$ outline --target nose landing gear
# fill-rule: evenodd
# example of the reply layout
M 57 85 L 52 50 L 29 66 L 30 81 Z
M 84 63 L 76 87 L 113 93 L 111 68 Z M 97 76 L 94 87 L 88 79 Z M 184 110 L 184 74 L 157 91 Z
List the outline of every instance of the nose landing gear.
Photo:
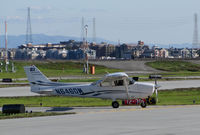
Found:
M 146 108 L 147 104 L 145 101 L 142 101 L 140 105 L 142 108 Z

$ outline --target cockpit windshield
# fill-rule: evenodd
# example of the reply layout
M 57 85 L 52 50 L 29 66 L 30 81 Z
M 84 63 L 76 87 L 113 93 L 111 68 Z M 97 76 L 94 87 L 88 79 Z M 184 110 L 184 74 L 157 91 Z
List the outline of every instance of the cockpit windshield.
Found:
M 93 85 L 97 85 L 101 83 L 102 81 L 103 80 L 99 80 L 90 84 Z

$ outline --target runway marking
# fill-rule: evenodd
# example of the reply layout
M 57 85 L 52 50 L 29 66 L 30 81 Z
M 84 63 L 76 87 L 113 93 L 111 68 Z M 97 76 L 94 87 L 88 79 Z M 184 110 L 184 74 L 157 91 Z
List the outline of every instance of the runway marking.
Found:
M 195 107 L 200 107 L 200 105 L 177 105 L 173 106 L 153 106 L 155 107 L 151 106 L 148 108 L 131 108 L 123 109 L 125 108 L 119 109 L 113 109 L 109 110 L 111 109 L 107 110 L 105 109 L 98 111 L 99 110 L 95 111 L 83 112 L 79 112 L 76 114 L 91 114 L 104 113 L 119 112 L 135 111 L 145 111 L 154 110 L 161 109 L 176 108 L 188 108 L 193 107 L 197 106 Z

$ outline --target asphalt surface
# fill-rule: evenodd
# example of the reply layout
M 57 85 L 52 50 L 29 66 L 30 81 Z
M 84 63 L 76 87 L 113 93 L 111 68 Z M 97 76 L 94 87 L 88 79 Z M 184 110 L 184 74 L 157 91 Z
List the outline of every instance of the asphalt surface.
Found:
M 171 89 L 180 88 L 187 88 L 196 87 L 200 87 L 200 80 L 180 80 L 178 81 L 160 81 L 159 80 L 158 85 L 162 86 L 158 89 L 161 90 Z M 31 92 L 29 86 L 24 86 L 26 87 L 12 87 L 4 88 L 0 88 L 0 97 L 6 97 L 23 96 L 38 96 L 39 94 Z M 153 82 L 147 82 L 150 83 L 155 83 Z
M 121 69 L 125 71 L 131 71 L 136 73 L 138 72 L 145 73 L 156 72 L 160 72 L 160 71 L 145 65 L 146 62 L 151 62 L 152 60 L 141 61 L 139 60 L 140 61 L 134 60 L 120 60 L 122 61 L 118 60 L 117 61 L 113 60 L 115 61 L 109 60 L 111 61 L 107 60 L 104 60 L 106 61 L 100 60 L 102 61 L 89 61 L 90 64 L 101 65 L 105 66 L 109 68 L 114 68 Z
M 200 119 L 199 114 L 200 110 L 200 106 L 196 105 L 191 106 L 164 106 L 154 107 L 154 106 L 143 109 L 136 107 L 132 107 L 116 109 L 103 109 L 99 108 L 99 111 L 95 111 L 91 108 L 87 109 L 90 111 L 88 111 L 72 115 L 53 116 L 29 118 L 15 119 L 0 120 L 0 131 L 1 135 L 64 135 L 99 135 L 146 135 L 144 134 L 153 135 L 195 135 L 199 134 L 200 130 L 199 126 L 200 124 Z

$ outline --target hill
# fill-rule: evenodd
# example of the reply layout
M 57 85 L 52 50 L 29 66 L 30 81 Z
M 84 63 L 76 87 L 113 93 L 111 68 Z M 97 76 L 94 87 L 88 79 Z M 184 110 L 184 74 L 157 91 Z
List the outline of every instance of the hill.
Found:
M 34 44 L 38 44 L 55 43 L 59 43 L 60 41 L 64 41 L 73 40 L 80 41 L 80 38 L 79 37 L 65 36 L 51 36 L 43 34 L 34 34 L 32 35 L 33 43 Z M 19 36 L 12 35 L 8 35 L 8 48 L 16 48 L 21 45 L 25 43 L 26 37 L 26 35 L 17 35 Z M 0 37 L 0 48 L 4 47 L 5 45 L 5 37 L 6 36 L 2 35 Z M 115 42 L 111 41 L 101 38 L 97 38 L 97 43 L 104 42 L 115 44 Z M 91 42 L 92 42 L 92 38 L 88 38 L 88 41 Z

